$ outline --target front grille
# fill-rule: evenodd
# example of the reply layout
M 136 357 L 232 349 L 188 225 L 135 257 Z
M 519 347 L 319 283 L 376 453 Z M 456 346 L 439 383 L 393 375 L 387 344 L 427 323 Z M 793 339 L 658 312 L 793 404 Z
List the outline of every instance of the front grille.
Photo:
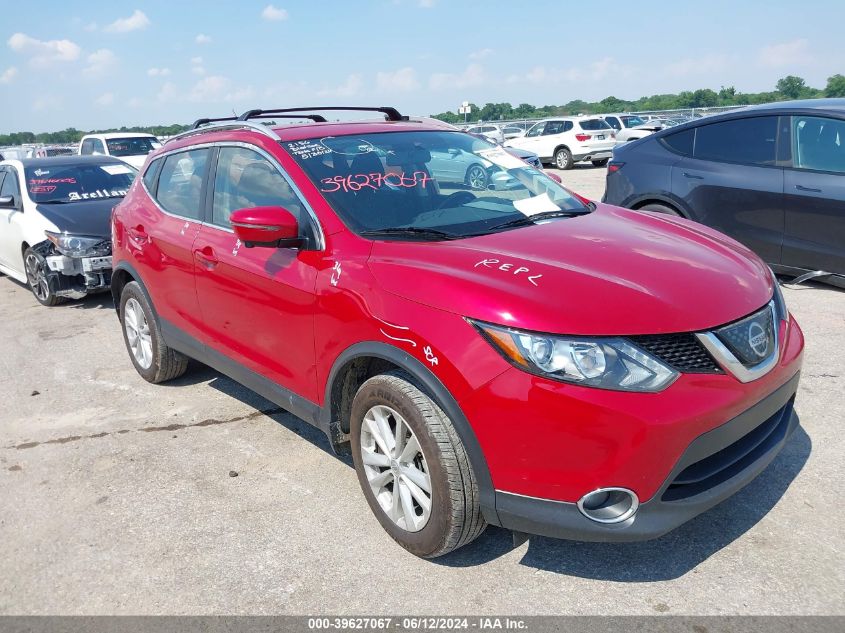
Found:
M 776 341 L 772 306 L 768 306 L 752 315 L 733 324 L 715 330 L 715 334 L 746 367 L 751 367 L 764 361 L 775 351 Z
M 720 368 L 705 348 L 692 333 L 682 333 L 678 334 L 634 336 L 628 338 L 635 344 L 656 357 L 666 364 L 680 372 L 687 373 L 723 373 Z
M 794 396 L 787 404 L 743 437 L 713 454 L 688 466 L 677 475 L 662 495 L 662 501 L 679 501 L 694 496 L 721 484 L 737 474 L 759 459 L 768 452 L 785 437 L 791 418 L 794 400 Z

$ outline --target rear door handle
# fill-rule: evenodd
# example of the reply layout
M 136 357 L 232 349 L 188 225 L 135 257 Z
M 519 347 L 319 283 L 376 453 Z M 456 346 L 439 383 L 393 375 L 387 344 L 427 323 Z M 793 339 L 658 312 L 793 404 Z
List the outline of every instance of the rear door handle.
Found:
M 695 175 L 696 174 L 691 174 L 687 172 L 683 172 L 683 176 L 687 178 L 692 179 L 703 180 L 704 178 L 703 176 Z
M 806 192 L 821 193 L 823 189 L 806 187 L 799 184 L 794 186 L 796 187 L 795 188 L 800 191 Z
M 197 260 L 206 268 L 210 270 L 216 267 L 219 262 L 214 252 L 214 249 L 210 246 L 206 246 L 201 249 L 194 250 L 194 254 Z

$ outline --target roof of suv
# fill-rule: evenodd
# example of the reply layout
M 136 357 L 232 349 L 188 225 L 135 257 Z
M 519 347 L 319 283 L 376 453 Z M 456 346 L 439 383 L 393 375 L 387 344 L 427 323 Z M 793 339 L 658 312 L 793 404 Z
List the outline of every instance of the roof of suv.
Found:
M 155 139 L 154 135 L 147 133 L 123 132 L 111 132 L 107 133 L 95 133 L 87 134 L 82 138 L 89 138 L 89 137 L 105 139 L 124 138 L 147 138 L 151 137 Z

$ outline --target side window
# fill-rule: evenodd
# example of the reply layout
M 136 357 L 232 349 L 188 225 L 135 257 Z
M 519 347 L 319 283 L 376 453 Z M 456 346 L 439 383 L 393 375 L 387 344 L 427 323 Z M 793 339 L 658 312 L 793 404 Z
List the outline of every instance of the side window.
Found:
M 80 153 L 83 155 L 89 155 L 93 153 L 93 141 L 91 138 L 83 140 L 81 147 Z
M 615 117 L 606 117 L 605 120 L 612 128 L 618 131 L 622 129 L 620 121 Z
M 827 118 L 804 116 L 793 116 L 792 121 L 792 135 L 794 166 L 801 169 L 805 169 L 845 173 L 845 121 Z
M 776 165 L 777 117 L 771 116 L 746 118 L 699 126 L 696 130 L 696 135 L 693 153 L 694 157 L 699 159 L 734 162 L 756 165 Z
M 563 132 L 567 132 L 572 130 L 574 126 L 574 122 L 572 121 L 566 121 L 564 125 Z
M 143 177 L 143 181 L 151 195 L 155 196 L 156 192 L 157 174 L 163 160 L 159 158 L 153 161 L 149 164 Z
M 6 174 L 6 170 L 4 167 L 0 166 L 0 192 L 2 192 L 2 185 Z
M 689 156 L 693 155 L 693 150 L 695 135 L 695 127 L 665 136 L 660 140 L 672 150 L 682 155 Z
M 547 123 L 538 123 L 533 126 L 525 135 L 527 137 L 535 137 L 541 135 Z
M 5 178 L 2 179 L 2 186 L 0 186 L 0 197 L 13 196 L 16 204 L 21 209 L 21 197 L 16 170 L 11 167 L 6 167 L 5 172 Z
M 258 152 L 243 147 L 222 147 L 220 151 L 215 175 L 212 214 L 212 224 L 223 227 L 230 227 L 229 218 L 232 212 L 238 209 L 265 206 L 279 206 L 285 208 L 301 221 L 303 208 L 299 199 L 285 178 L 274 165 Z
M 194 220 L 200 220 L 202 213 L 202 204 L 201 193 L 209 152 L 208 148 L 171 154 L 165 158 L 157 184 L 156 199 L 163 208 L 170 213 Z
M 542 135 L 549 135 L 558 134 L 563 132 L 564 126 L 564 122 L 560 121 L 552 121 L 547 123 L 543 132 Z
M 106 153 L 105 145 L 102 140 L 98 139 L 92 139 L 93 147 L 93 152 L 105 155 Z

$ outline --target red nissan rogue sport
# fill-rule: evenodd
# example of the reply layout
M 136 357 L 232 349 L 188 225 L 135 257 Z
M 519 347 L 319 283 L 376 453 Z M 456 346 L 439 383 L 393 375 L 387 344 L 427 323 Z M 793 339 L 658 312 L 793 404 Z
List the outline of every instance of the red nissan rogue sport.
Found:
M 436 557 L 472 541 L 490 523 L 521 533 L 594 541 L 633 541 L 658 537 L 735 493 L 771 463 L 798 424 L 793 408 L 802 360 L 803 334 L 788 312 L 773 274 L 757 256 L 733 240 L 691 221 L 588 202 L 495 145 L 425 120 L 411 121 L 392 108 L 308 108 L 248 112 L 235 119 L 204 119 L 151 154 L 141 175 L 113 214 L 113 292 L 131 361 L 143 378 L 156 384 L 181 375 L 192 357 L 228 375 L 323 430 L 337 452 L 351 451 L 363 493 L 383 528 L 406 549 L 422 557 Z M 379 120 L 329 123 L 316 111 L 376 110 Z M 261 119 L 300 119 L 287 125 L 261 124 Z

